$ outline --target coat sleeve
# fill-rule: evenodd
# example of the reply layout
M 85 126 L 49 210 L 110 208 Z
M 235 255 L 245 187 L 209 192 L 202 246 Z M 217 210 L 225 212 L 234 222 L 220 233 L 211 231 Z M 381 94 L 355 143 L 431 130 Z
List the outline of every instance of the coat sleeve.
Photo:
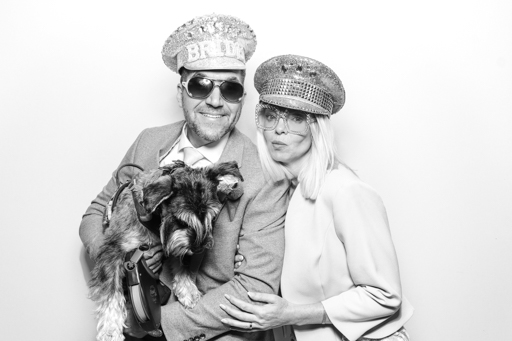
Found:
M 382 323 L 397 311 L 401 304 L 401 288 L 398 263 L 392 239 L 384 206 L 380 198 L 374 190 L 362 182 L 353 182 L 342 187 L 333 198 L 332 208 L 336 233 L 344 245 L 346 251 L 347 263 L 354 287 L 336 296 L 329 298 L 322 302 L 326 312 L 334 326 L 350 340 L 356 340 L 368 331 Z
M 276 185 L 268 183 L 252 198 L 245 208 L 239 241 L 240 247 L 247 261 L 239 268 L 231 280 L 205 293 L 194 308 L 185 310 L 179 302 L 172 302 L 162 307 L 162 326 L 167 340 L 188 340 L 204 333 L 206 341 L 231 330 L 219 321 L 228 315 L 219 307 L 221 303 L 226 304 L 225 293 L 249 302 L 247 291 L 271 293 L 277 294 L 279 286 L 284 252 L 284 222 L 288 201 L 286 184 Z M 231 331 L 232 339 L 257 340 L 263 339 L 262 334 L 256 333 L 243 334 Z
M 108 202 L 116 191 L 118 186 L 115 181 L 116 169 L 113 173 L 108 183 L 90 204 L 82 218 L 79 229 L 79 235 L 91 259 L 95 259 L 100 247 L 104 241 L 102 222 L 104 210 Z M 126 154 L 121 161 L 119 166 L 128 163 L 136 163 L 134 159 L 135 152 L 140 141 L 144 134 L 144 130 L 137 138 L 128 150 Z M 119 174 L 119 179 L 121 183 L 132 178 L 135 174 L 134 168 L 130 167 L 124 167 Z

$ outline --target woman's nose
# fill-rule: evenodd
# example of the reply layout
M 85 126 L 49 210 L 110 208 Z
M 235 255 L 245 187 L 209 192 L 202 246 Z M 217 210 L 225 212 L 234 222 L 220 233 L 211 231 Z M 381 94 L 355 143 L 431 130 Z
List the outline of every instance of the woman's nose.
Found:
M 277 126 L 276 126 L 275 131 L 278 135 L 279 134 L 287 133 L 285 124 L 284 119 L 285 118 L 279 117 L 278 120 Z

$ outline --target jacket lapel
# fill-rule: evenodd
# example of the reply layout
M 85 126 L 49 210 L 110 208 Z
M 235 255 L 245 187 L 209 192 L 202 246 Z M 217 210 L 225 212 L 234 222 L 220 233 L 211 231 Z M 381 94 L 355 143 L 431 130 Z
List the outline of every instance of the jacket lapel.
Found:
M 173 124 L 169 126 L 170 128 L 168 132 L 165 137 L 165 141 L 162 143 L 161 147 L 158 152 L 157 159 L 157 168 L 160 164 L 160 161 L 170 152 L 176 141 L 180 135 L 184 125 L 186 121 L 182 121 L 177 124 Z
M 242 135 L 236 127 L 232 131 L 227 143 L 221 156 L 218 162 L 222 162 L 235 161 L 238 163 L 239 168 L 242 168 L 242 164 L 244 145 L 245 144 Z
M 230 137 L 222 154 L 218 162 L 221 163 L 223 162 L 236 161 L 241 171 L 243 166 L 242 162 L 243 158 L 243 154 L 244 146 L 245 142 L 241 134 L 238 129 L 234 128 L 231 133 Z M 243 182 L 239 182 L 237 187 L 233 196 L 228 197 L 225 205 L 230 221 L 233 221 L 237 209 L 240 201 L 238 200 L 243 194 Z
M 230 134 L 231 134 L 218 163 L 233 161 L 236 161 L 240 169 L 242 168 L 242 162 L 244 146 L 245 142 L 241 134 L 235 127 Z M 230 221 L 233 221 L 237 209 L 240 201 L 240 198 L 243 193 L 243 182 L 239 182 L 237 188 L 240 194 L 235 200 L 228 198 L 223 206 L 227 211 Z M 196 254 L 191 257 L 190 269 L 192 273 L 193 280 L 195 281 L 198 272 L 205 254 L 205 251 L 200 254 Z M 215 224 L 217 228 L 223 225 Z

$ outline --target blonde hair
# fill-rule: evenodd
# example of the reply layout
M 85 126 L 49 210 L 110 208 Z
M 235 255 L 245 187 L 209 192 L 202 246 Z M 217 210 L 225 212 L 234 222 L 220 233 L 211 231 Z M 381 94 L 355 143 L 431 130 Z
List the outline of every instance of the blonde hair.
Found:
M 335 143 L 334 134 L 330 120 L 327 116 L 321 115 L 315 115 L 316 121 L 310 124 L 310 131 L 312 138 L 312 144 L 308 154 L 309 158 L 300 172 L 297 179 L 301 186 L 301 191 L 304 198 L 312 200 L 316 200 L 326 176 L 336 165 L 339 161 L 336 150 Z M 259 153 L 260 161 L 266 177 L 275 182 L 286 179 L 290 181 L 295 177 L 282 164 L 273 160 L 266 146 L 263 134 L 262 129 L 257 129 L 257 145 Z

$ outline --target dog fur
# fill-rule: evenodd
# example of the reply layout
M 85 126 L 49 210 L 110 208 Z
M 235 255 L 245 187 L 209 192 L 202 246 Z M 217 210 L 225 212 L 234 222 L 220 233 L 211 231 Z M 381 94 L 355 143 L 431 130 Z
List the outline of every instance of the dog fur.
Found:
M 174 276 L 171 290 L 185 308 L 193 308 L 202 295 L 191 278 L 188 268 L 183 264 L 183 258 L 187 255 L 201 252 L 213 246 L 212 228 L 214 220 L 222 208 L 222 204 L 218 196 L 228 196 L 239 180 L 243 181 L 236 162 L 227 162 L 204 168 L 191 168 L 181 161 L 175 161 L 171 165 L 140 173 L 128 188 L 123 190 L 113 211 L 108 228 L 104 230 L 105 240 L 99 251 L 89 285 L 90 289 L 89 297 L 97 303 L 98 333 L 96 338 L 100 341 L 124 341 L 123 328 L 127 315 L 126 301 L 123 293 L 124 263 L 126 254 L 143 244 L 154 245 L 161 242 L 166 256 L 172 258 L 172 272 Z M 139 222 L 133 199 L 132 191 L 148 214 L 159 214 L 161 222 L 158 236 L 151 232 Z

